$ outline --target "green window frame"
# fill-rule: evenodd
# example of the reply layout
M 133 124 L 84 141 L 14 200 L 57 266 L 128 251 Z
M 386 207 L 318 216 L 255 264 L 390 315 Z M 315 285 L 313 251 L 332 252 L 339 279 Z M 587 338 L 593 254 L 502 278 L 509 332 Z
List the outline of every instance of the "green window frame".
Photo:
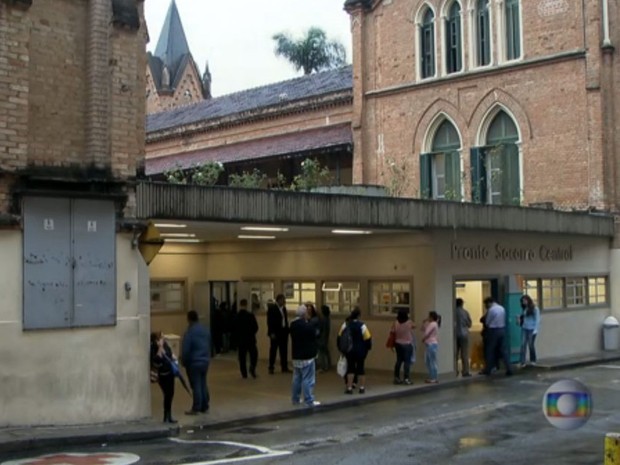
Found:
M 433 12 L 429 7 L 423 15 L 422 25 L 420 31 L 421 70 L 421 76 L 423 79 L 433 77 L 435 74 L 435 46 L 434 27 L 435 16 Z
M 461 170 L 460 151 L 461 145 L 460 138 L 456 129 L 452 123 L 446 119 L 439 126 L 434 135 L 430 153 L 422 154 L 420 160 L 421 197 L 426 199 L 449 200 L 461 201 Z
M 462 70 L 462 49 L 461 32 L 462 28 L 461 21 L 461 6 L 458 1 L 454 1 L 449 10 L 445 25 L 445 30 L 446 36 L 445 40 L 446 46 L 446 69 L 448 74 L 455 73 Z
M 476 10 L 476 60 L 477 66 L 485 66 L 491 64 L 491 37 L 490 14 L 489 0 L 478 0 Z
M 472 148 L 470 153 L 471 161 L 472 201 L 476 203 L 510 205 L 519 205 L 521 201 L 521 183 L 518 141 L 519 137 L 517 128 L 514 122 L 502 109 L 494 118 L 489 127 L 485 146 Z
M 506 60 L 515 60 L 521 58 L 521 36 L 520 13 L 520 9 L 519 0 L 506 0 L 505 5 L 505 32 L 506 54 Z

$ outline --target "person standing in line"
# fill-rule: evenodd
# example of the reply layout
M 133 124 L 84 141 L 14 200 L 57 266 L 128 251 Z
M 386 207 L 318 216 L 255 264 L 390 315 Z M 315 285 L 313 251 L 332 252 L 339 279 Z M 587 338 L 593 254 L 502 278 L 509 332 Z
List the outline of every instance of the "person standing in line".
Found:
M 182 345 L 182 352 L 181 361 L 186 370 L 192 388 L 193 398 L 192 408 L 184 413 L 188 415 L 196 415 L 199 413 L 205 413 L 208 411 L 210 398 L 207 383 L 207 376 L 210 360 L 211 336 L 209 330 L 200 324 L 197 312 L 192 310 L 187 313 L 188 328 L 183 338 Z
M 342 338 L 346 330 L 351 333 L 352 346 L 350 351 L 344 354 L 347 360 L 347 364 L 346 387 L 345 394 L 353 394 L 353 386 L 356 379 L 359 384 L 359 394 L 365 394 L 365 361 L 368 354 L 372 347 L 372 336 L 366 325 L 360 319 L 361 315 L 361 311 L 359 307 L 355 307 L 345 322 L 341 327 L 337 337 Z M 339 341 L 338 346 L 342 346 Z
M 316 380 L 315 373 L 315 360 L 318 348 L 317 340 L 316 327 L 310 320 L 311 316 L 310 313 L 305 305 L 300 305 L 297 311 L 297 318 L 290 324 L 290 331 L 292 346 L 293 376 L 292 385 L 292 403 L 295 405 L 301 404 L 301 396 L 303 391 L 303 401 L 305 405 L 311 407 L 320 405 L 320 402 L 316 401 L 313 392 Z
M 424 381 L 427 383 L 434 384 L 438 383 L 438 366 L 437 362 L 438 344 L 438 333 L 441 323 L 441 318 L 436 311 L 430 311 L 427 319 L 425 320 L 422 328 L 423 334 L 422 342 L 425 344 L 425 363 L 430 377 Z
M 394 349 L 396 353 L 396 361 L 394 369 L 394 384 L 402 384 L 409 385 L 413 384 L 410 378 L 410 370 L 414 347 L 414 333 L 415 325 L 409 317 L 409 313 L 408 309 L 400 309 L 391 331 L 394 331 Z M 400 378 L 400 374 L 401 366 L 403 366 L 403 379 Z
M 276 302 L 269 305 L 268 310 L 267 317 L 268 335 L 270 339 L 269 366 L 269 373 L 274 374 L 276 354 L 279 352 L 282 373 L 289 373 L 288 364 L 288 343 L 289 329 L 287 311 L 285 304 L 285 299 L 284 295 L 280 294 L 276 298 Z
M 329 371 L 332 367 L 332 363 L 329 348 L 330 333 L 331 329 L 330 310 L 329 306 L 325 305 L 322 305 L 321 310 L 321 315 L 319 323 L 320 325 L 320 330 L 318 344 L 318 364 L 321 372 Z
M 151 342 L 150 355 L 152 369 L 157 372 L 157 381 L 163 393 L 163 404 L 164 408 L 163 423 L 178 423 L 172 416 L 172 405 L 174 394 L 175 382 L 175 378 L 172 366 L 174 362 L 174 356 L 171 349 L 165 340 L 161 332 L 153 332 L 150 337 Z
M 485 346 L 485 368 L 482 373 L 487 376 L 491 375 L 493 367 L 497 366 L 497 359 L 499 355 L 503 359 L 506 369 L 506 376 L 511 376 L 512 373 L 509 356 L 505 346 L 506 342 L 506 338 L 505 334 L 506 328 L 506 311 L 502 306 L 495 302 L 492 297 L 487 297 L 484 301 L 485 308 L 487 309 L 485 320 L 486 327 L 488 332 L 487 337 L 487 343 Z
M 238 346 L 238 354 L 239 366 L 242 378 L 246 379 L 248 377 L 247 364 L 247 358 L 249 353 L 250 361 L 250 366 L 249 371 L 252 378 L 257 378 L 256 369 L 258 357 L 258 353 L 256 335 L 259 329 L 257 321 L 253 312 L 249 312 L 247 308 L 248 303 L 247 299 L 241 299 L 239 303 L 239 309 L 235 318 L 235 336 Z
M 529 347 L 529 356 L 531 365 L 536 365 L 537 357 L 535 346 L 535 341 L 540 325 L 540 311 L 528 294 L 521 297 L 521 305 L 523 312 L 520 317 L 520 321 L 522 330 L 522 337 L 520 359 L 521 367 L 526 367 L 526 352 Z
M 463 377 L 471 377 L 469 359 L 469 331 L 472 326 L 472 321 L 469 312 L 464 307 L 464 301 L 460 298 L 456 298 L 456 331 L 457 353 L 457 358 L 461 358 L 461 373 Z

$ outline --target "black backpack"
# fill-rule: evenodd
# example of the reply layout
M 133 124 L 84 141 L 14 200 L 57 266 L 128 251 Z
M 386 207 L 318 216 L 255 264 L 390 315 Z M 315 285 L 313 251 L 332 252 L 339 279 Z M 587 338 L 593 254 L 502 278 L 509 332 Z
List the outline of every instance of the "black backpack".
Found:
M 338 340 L 338 348 L 340 352 L 346 355 L 353 351 L 353 341 L 351 323 L 346 323 L 345 327 L 342 332 Z

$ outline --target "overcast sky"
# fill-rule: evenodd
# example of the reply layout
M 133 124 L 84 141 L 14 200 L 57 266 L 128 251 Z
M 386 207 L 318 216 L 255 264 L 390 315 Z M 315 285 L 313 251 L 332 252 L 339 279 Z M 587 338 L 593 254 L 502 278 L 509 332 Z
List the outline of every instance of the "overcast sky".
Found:
M 329 38 L 338 40 L 346 46 L 349 63 L 351 59 L 351 41 L 349 17 L 343 9 L 344 0 L 176 0 L 191 51 L 202 73 L 208 60 L 213 79 L 212 91 L 215 96 L 300 76 L 286 60 L 275 56 L 272 35 L 278 32 L 287 32 L 299 36 L 311 26 L 317 26 L 325 30 Z M 145 4 L 146 18 L 150 36 L 149 51 L 154 51 L 171 0 L 147 0 Z

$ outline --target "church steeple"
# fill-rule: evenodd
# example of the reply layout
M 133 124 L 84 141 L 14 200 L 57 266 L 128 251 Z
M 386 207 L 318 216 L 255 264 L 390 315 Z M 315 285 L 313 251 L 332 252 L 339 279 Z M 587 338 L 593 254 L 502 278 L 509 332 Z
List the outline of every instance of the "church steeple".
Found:
M 162 30 L 155 51 L 154 55 L 162 60 L 163 64 L 167 66 L 169 70 L 175 70 L 184 56 L 191 54 L 179 13 L 175 0 L 172 0 L 166 16 Z
M 148 69 L 150 76 L 147 86 L 147 112 L 150 113 L 196 102 L 211 97 L 211 76 L 207 66 L 205 74 L 201 79 L 200 71 L 191 53 L 179 12 L 175 0 L 171 0 L 160 35 L 154 53 L 148 53 Z

